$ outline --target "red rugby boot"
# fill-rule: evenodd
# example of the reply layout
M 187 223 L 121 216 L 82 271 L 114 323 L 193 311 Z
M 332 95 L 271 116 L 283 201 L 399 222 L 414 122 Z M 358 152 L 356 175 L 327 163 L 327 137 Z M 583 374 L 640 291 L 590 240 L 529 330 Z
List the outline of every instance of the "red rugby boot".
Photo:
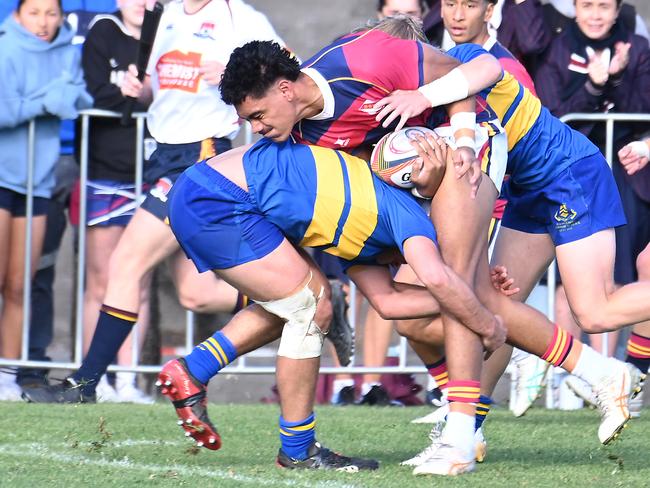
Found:
M 191 375 L 183 358 L 167 361 L 159 374 L 156 384 L 160 389 L 161 393 L 170 399 L 175 409 L 179 419 L 177 423 L 183 428 L 186 437 L 192 437 L 197 443 L 197 447 L 203 447 L 213 450 L 218 450 L 221 446 L 221 439 L 215 427 L 209 419 L 207 411 L 207 391 L 206 386 L 200 383 L 196 378 Z

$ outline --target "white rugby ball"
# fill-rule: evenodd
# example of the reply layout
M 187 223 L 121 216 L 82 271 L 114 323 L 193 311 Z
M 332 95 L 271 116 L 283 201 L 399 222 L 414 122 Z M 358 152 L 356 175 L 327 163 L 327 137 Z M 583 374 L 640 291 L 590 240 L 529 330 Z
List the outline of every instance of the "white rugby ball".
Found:
M 411 188 L 414 186 L 410 179 L 414 160 L 418 157 L 417 153 L 410 141 L 414 139 L 416 135 L 424 136 L 430 133 L 434 133 L 434 130 L 424 127 L 408 127 L 395 132 L 388 133 L 380 139 L 373 150 L 370 160 L 371 170 L 386 182 L 394 186 L 402 188 Z

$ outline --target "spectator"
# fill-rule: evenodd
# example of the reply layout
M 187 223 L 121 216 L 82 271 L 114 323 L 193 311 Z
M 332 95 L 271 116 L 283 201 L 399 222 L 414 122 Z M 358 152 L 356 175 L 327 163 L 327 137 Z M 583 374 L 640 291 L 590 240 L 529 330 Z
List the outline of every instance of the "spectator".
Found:
M 377 15 L 379 19 L 390 16 L 401 14 L 409 15 L 421 19 L 426 9 L 426 5 L 424 0 L 378 0 Z
M 150 270 L 169 256 L 174 256 L 174 274 L 182 306 L 197 311 L 232 311 L 245 304 L 247 300 L 233 288 L 208 273 L 199 275 L 194 266 L 181 252 L 167 222 L 167 194 L 176 179 L 188 165 L 227 150 L 239 129 L 238 118 L 234 109 L 221 101 L 218 84 L 226 62 L 234 48 L 253 39 L 279 39 L 266 18 L 240 0 L 174 0 L 167 5 L 159 26 L 145 82 L 141 83 L 136 79 L 137 69 L 131 64 L 121 89 L 122 94 L 136 97 L 143 103 L 152 101 L 148 114 L 149 130 L 158 143 L 145 172 L 145 180 L 152 185 L 147 197 L 128 224 L 111 256 L 106 292 L 89 350 L 79 370 L 59 385 L 25 391 L 27 400 L 39 402 L 81 402 L 96 401 L 95 391 L 99 378 L 103 375 L 137 320 L 143 280 Z
M 135 120 L 124 127 L 119 120 L 111 118 L 92 119 L 90 130 L 87 193 L 86 287 L 84 298 L 84 353 L 88 350 L 103 299 L 106 286 L 110 256 L 135 210 L 142 200 L 136 200 L 135 172 L 136 135 Z M 129 65 L 134 63 L 145 9 L 145 0 L 118 0 L 119 11 L 108 15 L 97 15 L 90 24 L 82 52 L 82 64 L 88 89 L 94 99 L 96 108 L 122 112 L 127 100 L 119 90 Z M 115 390 L 103 377 L 98 386 L 98 396 L 105 401 L 151 402 L 150 398 L 135 386 L 135 373 L 121 372 L 116 374 Z M 149 316 L 149 287 L 146 283 L 142 288 L 142 299 L 139 310 L 140 339 L 144 338 Z M 132 342 L 128 339 L 121 348 L 118 357 L 118 364 L 127 365 L 131 363 Z M 147 105 L 138 104 L 133 108 L 137 111 L 147 111 Z
M 489 25 L 490 33 L 520 60 L 530 73 L 530 61 L 543 53 L 551 39 L 550 34 L 545 24 L 539 0 L 499 0 L 496 4 Z M 448 32 L 445 31 L 441 12 L 442 2 L 438 0 L 428 0 L 429 10 L 423 21 L 426 35 L 430 41 L 446 50 L 454 45 Z
M 92 100 L 85 90 L 77 51 L 71 45 L 73 33 L 69 25 L 64 22 L 60 0 L 20 0 L 14 14 L 6 19 L 1 28 L 0 45 L 0 69 L 3 81 L 3 89 L 0 98 L 0 145 L 3 149 L 0 159 L 0 254 L 4 262 L 0 265 L 0 282 L 3 293 L 3 311 L 0 319 L 1 357 L 15 359 L 20 358 L 22 337 L 23 299 L 26 219 L 27 165 L 26 157 L 28 122 L 36 118 L 36 135 L 34 177 L 34 197 L 31 257 L 32 269 L 36 268 L 42 251 L 48 206 L 55 184 L 54 170 L 59 151 L 59 128 L 61 119 L 76 117 L 78 109 L 89 106 Z M 3 399 L 16 400 L 20 398 L 20 390 L 11 374 L 0 373 L 0 395 Z
M 552 35 L 559 35 L 572 23 L 576 15 L 575 0 L 550 0 L 542 6 L 544 21 Z M 648 39 L 650 37 L 647 28 L 643 19 L 637 12 L 633 5 L 623 2 L 621 5 L 618 17 L 618 21 L 622 23 L 628 32 L 633 32 Z
M 560 116 L 572 112 L 650 112 L 650 49 L 646 39 L 627 30 L 624 23 L 618 21 L 621 10 L 621 0 L 604 0 L 597 3 L 586 0 L 576 0 L 576 22 L 570 24 L 551 44 L 537 73 L 536 82 L 540 98 L 555 115 Z M 650 240 L 650 222 L 647 217 L 647 197 L 637 183 L 639 177 L 627 175 L 621 164 L 613 160 L 613 171 L 623 202 L 628 224 L 616 229 L 616 247 L 615 280 L 617 284 L 626 284 L 637 280 L 635 263 L 637 256 Z M 603 124 L 580 122 L 573 124 L 605 152 L 605 133 Z M 618 123 L 614 133 L 614 147 L 619 149 L 633 138 L 638 128 L 631 123 Z M 612 342 L 611 355 L 617 338 L 611 335 Z M 594 347 L 598 347 L 598 337 L 595 342 Z
M 29 337 L 29 359 L 37 361 L 50 361 L 46 351 L 52 340 L 54 327 L 54 292 L 53 287 L 58 253 L 67 224 L 66 210 L 69 206 L 71 191 L 78 176 L 78 165 L 74 156 L 75 142 L 75 120 L 62 120 L 60 133 L 61 145 L 59 161 L 57 161 L 55 174 L 56 184 L 53 196 L 48 205 L 43 252 L 33 279 L 31 299 L 32 309 Z M 63 8 L 66 19 L 75 33 L 72 43 L 78 45 L 84 41 L 88 23 L 97 12 L 108 12 L 115 9 L 115 0 L 105 0 L 83 1 L 77 0 L 63 0 Z M 21 387 L 30 387 L 47 384 L 48 369 L 19 368 L 17 381 Z

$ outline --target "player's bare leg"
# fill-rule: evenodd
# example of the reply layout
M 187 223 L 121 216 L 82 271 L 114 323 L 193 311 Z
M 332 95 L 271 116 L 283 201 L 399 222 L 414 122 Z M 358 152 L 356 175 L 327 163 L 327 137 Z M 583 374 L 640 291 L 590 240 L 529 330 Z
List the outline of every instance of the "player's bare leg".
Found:
M 607 444 L 615 437 L 628 419 L 627 405 L 630 395 L 634 395 L 640 379 L 636 373 L 617 361 L 606 361 L 596 352 L 573 337 L 562 329 L 552 324 L 543 315 L 541 321 L 522 321 L 518 315 L 509 315 L 508 307 L 499 309 L 508 327 L 508 341 L 523 350 L 532 353 L 553 365 L 561 367 L 585 380 L 602 398 L 601 412 L 603 419 L 599 432 L 600 441 Z M 552 259 L 553 245 L 549 236 L 529 234 L 502 227 L 498 237 L 492 261 L 502 264 L 507 268 L 509 275 L 515 279 L 520 292 L 513 297 L 518 300 L 524 300 Z M 503 360 L 499 368 L 496 357 L 491 369 L 492 380 L 485 383 L 484 388 L 496 384 L 496 379 L 505 368 L 507 363 Z M 612 398 L 608 392 L 613 384 L 628 393 Z M 492 390 L 484 389 L 484 394 L 490 395 Z
M 449 380 L 447 387 L 450 411 L 441 441 L 441 448 L 427 462 L 416 468 L 415 474 L 455 474 L 472 470 L 474 466 L 474 419 L 479 396 L 479 386 L 483 349 L 481 338 L 462 324 L 442 311 L 442 316 L 445 339 L 445 347 Z M 443 260 L 474 289 L 478 269 L 483 264 L 487 270 L 487 236 L 493 205 L 499 193 L 487 175 L 480 175 L 484 179 L 474 200 L 470 198 L 471 188 L 467 177 L 458 179 L 454 168 L 448 163 L 444 179 L 432 201 L 431 217 L 436 229 Z M 445 460 L 454 457 L 450 465 Z M 450 466 L 448 473 L 441 472 L 448 469 L 446 465 Z M 464 221 L 459 226 L 459 217 Z
M 607 229 L 582 239 L 558 246 L 556 250 L 559 267 L 569 304 L 581 328 L 588 333 L 596 333 L 609 331 L 650 319 L 650 309 L 647 304 L 650 293 L 650 281 L 639 281 L 616 289 L 613 280 L 613 269 L 615 253 L 614 229 Z

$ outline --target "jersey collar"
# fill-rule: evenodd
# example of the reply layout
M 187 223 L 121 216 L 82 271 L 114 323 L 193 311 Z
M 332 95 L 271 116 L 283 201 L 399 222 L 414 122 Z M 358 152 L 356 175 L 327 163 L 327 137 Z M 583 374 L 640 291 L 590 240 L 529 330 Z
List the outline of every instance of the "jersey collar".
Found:
M 318 71 L 312 68 L 305 68 L 300 71 L 310 77 L 317 85 L 323 97 L 324 103 L 324 109 L 318 114 L 307 119 L 309 120 L 323 120 L 332 118 L 334 116 L 335 102 L 333 94 L 328 82 Z

